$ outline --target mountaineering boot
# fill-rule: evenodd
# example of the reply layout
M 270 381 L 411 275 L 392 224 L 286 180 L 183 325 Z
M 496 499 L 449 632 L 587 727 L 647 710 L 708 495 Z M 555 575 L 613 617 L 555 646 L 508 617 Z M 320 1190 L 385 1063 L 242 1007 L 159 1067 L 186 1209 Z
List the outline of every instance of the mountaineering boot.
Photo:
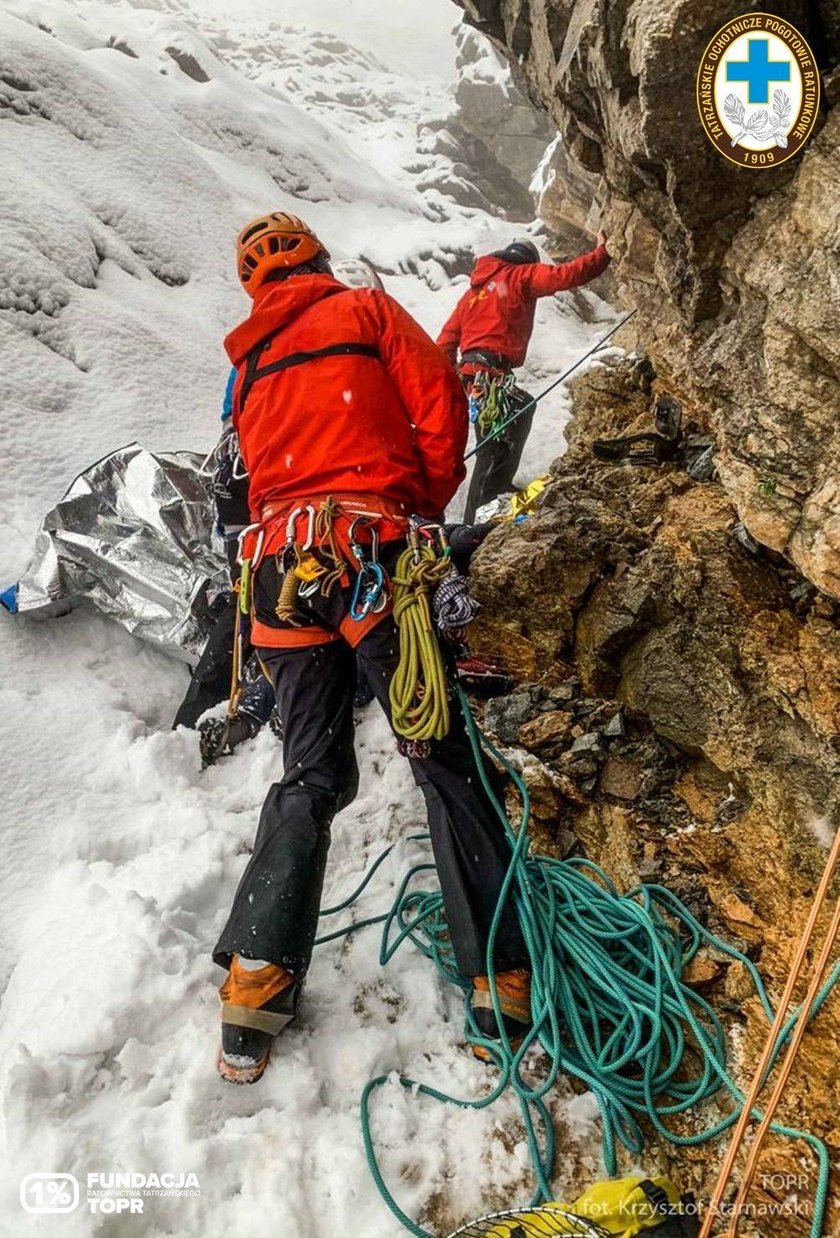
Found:
M 239 713 L 232 716 L 208 718 L 198 725 L 200 750 L 203 769 L 215 763 L 223 756 L 230 754 L 240 744 L 254 737 L 260 729 L 259 724 L 247 714 Z
M 519 1048 L 532 1023 L 530 997 L 531 973 L 526 969 L 521 968 L 495 974 L 495 982 L 504 1028 L 514 1052 Z M 472 1018 L 483 1037 L 501 1042 L 487 975 L 474 978 L 471 1000 Z M 473 1056 L 484 1062 L 493 1063 L 495 1059 L 492 1050 L 482 1045 L 472 1044 Z
M 218 1072 L 225 1081 L 243 1084 L 255 1083 L 263 1074 L 268 1063 L 272 1040 L 295 1018 L 299 989 L 293 976 L 280 966 L 260 960 L 251 960 L 235 954 L 227 977 L 220 989 L 222 1005 L 222 1027 L 221 1048 L 218 1060 Z

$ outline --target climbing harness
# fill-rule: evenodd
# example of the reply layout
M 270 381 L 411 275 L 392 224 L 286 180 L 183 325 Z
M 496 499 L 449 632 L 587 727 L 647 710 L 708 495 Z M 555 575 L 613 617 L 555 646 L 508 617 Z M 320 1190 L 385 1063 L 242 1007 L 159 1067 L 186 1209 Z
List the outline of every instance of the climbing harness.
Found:
M 503 434 L 508 427 L 523 416 L 531 412 L 539 402 L 580 367 L 584 361 L 601 347 L 627 322 L 638 312 L 634 309 L 621 319 L 567 370 L 536 396 L 531 399 L 478 442 L 465 456 L 465 460 L 470 458 L 496 438 Z
M 383 924 L 379 961 L 384 965 L 408 938 L 464 993 L 468 1040 L 486 1046 L 500 1070 L 496 1085 L 481 1099 L 456 1098 L 432 1086 L 397 1075 L 400 1086 L 418 1095 L 476 1110 L 486 1109 L 510 1087 L 518 1099 L 536 1181 L 533 1206 L 550 1199 L 556 1140 L 546 1098 L 563 1072 L 580 1080 L 595 1095 L 603 1123 L 603 1158 L 607 1174 L 615 1175 L 619 1142 L 636 1158 L 644 1150 L 643 1120 L 668 1141 L 682 1147 L 703 1145 L 734 1126 L 745 1100 L 726 1068 L 727 1033 L 712 1005 L 682 979 L 686 968 L 703 944 L 742 964 L 771 1023 L 775 1014 L 757 969 L 747 955 L 707 930 L 670 890 L 660 885 L 643 885 L 621 895 L 605 872 L 582 857 L 564 860 L 528 855 L 529 800 L 522 777 L 477 727 L 462 689 L 458 697 L 481 783 L 511 839 L 511 862 L 489 931 L 486 968 L 498 1024 L 499 1038 L 482 1038 L 470 1016 L 471 984 L 458 974 L 448 937 L 440 893 L 423 891 L 412 885 L 418 874 L 434 869 L 432 863 L 416 864 L 404 877 L 391 910 L 318 939 L 330 941 L 374 922 Z M 533 1026 L 515 1053 L 504 1030 L 494 979 L 494 945 L 506 898 L 514 897 L 531 961 Z M 369 1168 L 383 1200 L 403 1225 L 418 1238 L 433 1238 L 401 1209 L 385 1182 L 374 1149 L 370 1120 L 371 1095 L 395 1077 L 383 1074 L 367 1083 L 361 1098 L 362 1135 Z M 773 1122 L 772 1131 L 805 1142 L 817 1156 L 818 1175 L 809 1238 L 821 1238 L 830 1166 L 826 1145 L 814 1135 Z M 668 1122 L 716 1096 L 723 1089 L 733 1098 L 734 1111 L 687 1135 L 671 1128 Z M 481 748 L 509 774 L 521 797 L 521 816 L 515 832 L 486 774 Z M 779 1023 L 767 1066 L 775 1064 L 800 1015 L 796 1010 Z M 817 1015 L 840 978 L 838 961 L 806 1010 L 809 1021 Z M 526 1053 L 539 1044 L 550 1062 L 541 1081 L 523 1067 Z
M 363 495 L 331 495 L 309 501 L 301 499 L 293 506 L 268 502 L 262 507 L 260 520 L 241 531 L 238 557 L 247 586 L 242 599 L 243 612 L 252 615 L 257 641 L 272 644 L 272 634 L 265 629 L 279 630 L 270 617 L 271 612 L 281 626 L 314 633 L 317 644 L 319 631 L 334 640 L 332 627 L 319 624 L 319 600 L 328 601 L 338 589 L 350 591 L 343 605 L 347 623 L 361 634 L 387 612 L 391 601 L 389 576 L 378 555 L 383 540 L 390 546 L 405 536 L 408 520 L 393 504 Z M 258 566 L 265 555 L 273 558 L 274 571 L 269 579 L 276 582 L 276 600 L 267 613 L 264 588 L 259 616 L 254 610 L 252 592 Z
M 431 597 L 436 588 L 451 573 L 451 560 L 442 529 L 436 526 L 433 533 L 427 527 L 412 529 L 409 535 L 409 546 L 399 557 L 393 579 L 394 618 L 399 632 L 400 658 L 389 688 L 393 730 L 408 742 L 424 744 L 444 738 L 450 729 L 449 691 L 442 654 L 432 620 Z M 422 751 L 415 751 L 411 755 L 422 755 Z

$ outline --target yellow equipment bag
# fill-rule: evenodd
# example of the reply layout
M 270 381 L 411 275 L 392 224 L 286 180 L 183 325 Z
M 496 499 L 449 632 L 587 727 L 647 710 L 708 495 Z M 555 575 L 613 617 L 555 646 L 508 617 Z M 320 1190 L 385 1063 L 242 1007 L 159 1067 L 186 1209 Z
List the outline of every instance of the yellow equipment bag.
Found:
M 549 480 L 549 475 L 546 474 L 536 479 L 524 488 L 511 496 L 507 510 L 495 519 L 507 523 L 514 522 L 535 513 L 537 499 L 544 490 Z
M 550 1235 L 572 1238 L 632 1238 L 648 1232 L 656 1238 L 697 1238 L 699 1223 L 696 1213 L 668 1178 L 627 1177 L 599 1182 L 590 1187 L 573 1204 L 548 1203 L 535 1208 L 496 1214 L 471 1223 L 457 1231 L 457 1235 L 470 1238 L 545 1238 Z
M 690 1237 L 696 1230 L 696 1217 L 685 1216 L 679 1191 L 669 1179 L 662 1177 L 651 1178 L 628 1177 L 620 1179 L 606 1180 L 593 1184 L 569 1207 L 570 1211 L 598 1225 L 610 1235 L 631 1238 L 648 1231 L 654 1231 L 662 1238 L 666 1235 Z M 686 1222 L 694 1224 L 693 1230 Z

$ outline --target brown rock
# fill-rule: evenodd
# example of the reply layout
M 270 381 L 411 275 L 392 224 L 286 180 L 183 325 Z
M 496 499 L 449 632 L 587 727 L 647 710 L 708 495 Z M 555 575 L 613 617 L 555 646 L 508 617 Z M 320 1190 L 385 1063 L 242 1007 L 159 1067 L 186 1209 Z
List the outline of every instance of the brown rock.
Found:
M 521 744 L 526 748 L 544 756 L 555 757 L 563 750 L 572 730 L 572 716 L 563 710 L 550 710 L 540 715 L 520 728 L 519 736 Z
M 734 894 L 730 893 L 723 898 L 720 903 L 720 908 L 724 916 L 730 921 L 739 926 L 749 926 L 757 929 L 762 923 L 753 910 Z
M 564 803 L 563 790 L 558 777 L 541 762 L 534 757 L 522 763 L 521 775 L 529 794 L 532 814 L 540 820 L 550 822 L 555 820 L 561 811 Z
M 635 800 L 641 791 L 644 781 L 644 771 L 639 764 L 631 759 L 618 756 L 609 756 L 601 770 L 599 786 L 602 793 L 629 801 Z
M 683 979 L 685 983 L 693 987 L 700 988 L 709 987 L 717 981 L 723 974 L 725 969 L 722 963 L 712 959 L 705 955 L 699 954 L 694 957 L 689 965 L 683 972 Z

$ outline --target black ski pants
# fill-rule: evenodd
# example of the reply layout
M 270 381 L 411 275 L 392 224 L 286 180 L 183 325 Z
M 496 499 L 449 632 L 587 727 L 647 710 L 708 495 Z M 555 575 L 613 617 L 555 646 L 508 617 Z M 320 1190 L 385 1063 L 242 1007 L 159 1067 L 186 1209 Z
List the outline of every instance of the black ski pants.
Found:
M 463 519 L 465 524 L 473 524 L 478 509 L 498 496 L 514 490 L 514 480 L 532 424 L 535 409 L 532 409 L 521 416 L 500 435 L 489 442 L 476 453 Z M 510 416 L 531 403 L 533 397 L 521 388 L 514 387 L 511 397 Z M 476 443 L 481 443 L 484 437 L 475 424 Z
M 284 728 L 284 776 L 268 792 L 262 811 L 253 852 L 239 884 L 227 923 L 213 953 L 215 961 L 227 967 L 234 952 L 275 963 L 302 978 L 309 965 L 317 928 L 333 816 L 353 801 L 359 783 L 353 735 L 353 696 L 356 680 L 356 659 L 389 717 L 388 687 L 398 660 L 398 637 L 393 618 L 386 617 L 364 637 L 355 652 L 342 640 L 302 649 L 262 649 L 258 651 L 276 691 L 278 709 Z M 511 855 L 509 843 L 479 779 L 460 710 L 454 706 L 451 733 L 442 741 L 433 743 L 429 758 L 411 761 L 412 774 L 424 795 L 432 844 L 451 941 L 460 973 L 466 978 L 485 974 L 488 931 Z M 505 908 L 496 940 L 494 968 L 497 972 L 527 965 L 527 954 L 511 898 Z M 493 788 L 504 783 L 494 768 L 487 766 Z

